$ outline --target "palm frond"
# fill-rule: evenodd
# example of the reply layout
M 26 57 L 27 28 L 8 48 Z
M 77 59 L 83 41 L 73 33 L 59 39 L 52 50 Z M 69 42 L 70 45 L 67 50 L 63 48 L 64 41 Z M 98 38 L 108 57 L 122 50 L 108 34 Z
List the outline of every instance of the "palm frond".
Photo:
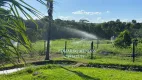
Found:
M 1 23 L 0 28 L 0 53 L 7 55 L 7 59 L 8 58 L 10 62 L 14 62 L 12 56 L 15 55 L 22 59 L 24 59 L 20 56 L 21 54 L 18 50 L 11 42 L 11 40 L 13 40 L 20 43 L 22 45 L 29 50 L 30 50 L 31 43 L 26 34 L 26 27 L 20 16 L 19 11 L 23 13 L 23 16 L 24 14 L 26 18 L 31 20 L 36 24 L 33 19 L 29 14 L 27 11 L 28 11 L 36 16 L 40 18 L 40 17 L 44 15 L 37 10 L 22 0 L 16 1 L 18 0 L 0 0 L 0 7 L 2 6 L 4 7 L 5 5 L 9 5 L 9 10 L 6 10 L 2 8 L 0 8 L 0 25 Z M 46 5 L 43 0 L 36 0 L 39 2 L 44 5 Z

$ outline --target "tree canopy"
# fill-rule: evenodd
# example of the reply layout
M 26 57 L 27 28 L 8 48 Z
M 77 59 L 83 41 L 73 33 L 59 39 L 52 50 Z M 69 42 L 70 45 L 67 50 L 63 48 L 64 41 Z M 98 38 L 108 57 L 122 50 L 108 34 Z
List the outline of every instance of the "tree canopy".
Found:
M 82 20 L 78 22 L 74 20 L 67 20 L 55 19 L 53 22 L 52 28 L 51 31 L 51 39 L 68 38 L 82 38 L 76 35 L 74 35 L 70 32 L 65 29 L 66 28 L 71 28 L 76 29 L 87 32 L 93 34 L 99 38 L 102 39 L 109 39 L 113 36 L 117 37 L 120 33 L 126 30 L 128 30 L 130 32 L 130 36 L 133 38 L 138 37 L 136 38 L 140 38 L 141 36 L 142 23 L 136 22 L 134 25 L 133 22 L 122 22 L 118 19 L 115 21 L 111 21 L 100 23 L 93 23 L 86 21 L 88 22 L 83 22 L 83 23 L 81 22 Z M 39 40 L 44 39 L 45 41 L 46 37 L 45 35 L 46 31 L 46 26 L 48 29 L 48 24 L 50 23 L 46 22 L 46 23 L 43 21 L 42 20 L 46 18 L 44 16 L 44 18 L 37 20 L 34 21 L 37 22 L 38 26 L 39 26 L 39 30 L 37 31 L 36 32 L 37 36 L 38 35 L 36 39 Z M 25 22 L 26 22 L 25 24 L 30 27 L 31 32 L 35 30 L 34 27 L 36 25 L 30 24 L 33 23 L 26 20 Z M 30 34 L 27 35 L 30 36 Z

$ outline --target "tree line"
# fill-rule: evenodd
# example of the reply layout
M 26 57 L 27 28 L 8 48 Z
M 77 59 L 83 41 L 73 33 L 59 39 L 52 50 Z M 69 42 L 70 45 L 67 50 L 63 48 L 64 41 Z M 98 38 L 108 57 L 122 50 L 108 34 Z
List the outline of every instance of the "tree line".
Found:
M 117 37 L 120 33 L 126 30 L 130 32 L 130 36 L 133 38 L 140 38 L 142 37 L 141 33 L 142 35 L 142 23 L 137 22 L 136 20 L 132 20 L 131 22 L 123 22 L 118 19 L 115 21 L 111 21 L 100 23 L 92 23 L 87 20 L 83 19 L 79 20 L 78 22 L 74 20 L 67 20 L 55 19 L 54 21 L 53 19 L 53 24 L 51 28 L 51 39 L 56 39 L 67 38 L 65 39 L 72 38 L 82 38 L 79 36 L 72 33 L 74 32 L 69 31 L 65 28 L 71 28 L 76 29 L 90 33 L 97 36 L 98 38 L 103 39 L 109 39 L 113 36 Z M 28 36 L 31 41 L 44 40 L 47 38 L 46 30 L 48 29 L 48 24 L 49 24 L 47 20 L 45 23 L 45 19 L 48 19 L 48 16 L 45 17 L 41 19 L 37 20 L 34 21 L 37 23 L 38 26 L 38 30 L 36 27 L 36 23 L 35 25 L 32 21 L 28 20 L 24 20 L 25 23 L 27 27 L 27 31 L 26 32 Z

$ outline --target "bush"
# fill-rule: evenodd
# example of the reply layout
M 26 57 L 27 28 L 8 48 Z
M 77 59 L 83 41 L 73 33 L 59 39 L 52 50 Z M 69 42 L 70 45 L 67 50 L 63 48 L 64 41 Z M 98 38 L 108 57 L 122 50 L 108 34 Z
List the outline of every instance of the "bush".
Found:
M 114 45 L 121 48 L 125 48 L 131 45 L 132 41 L 131 40 L 130 34 L 128 30 L 124 30 L 126 31 L 121 32 L 114 42 Z

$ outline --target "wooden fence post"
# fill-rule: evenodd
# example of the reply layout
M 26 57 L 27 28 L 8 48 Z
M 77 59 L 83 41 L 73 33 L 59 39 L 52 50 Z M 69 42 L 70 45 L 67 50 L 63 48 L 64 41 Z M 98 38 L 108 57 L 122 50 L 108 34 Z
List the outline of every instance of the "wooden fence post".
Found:
M 133 40 L 133 50 L 132 54 L 133 62 L 135 61 L 135 42 Z
M 133 49 L 132 54 L 133 62 L 135 62 L 135 55 L 136 57 L 135 52 L 135 46 L 137 45 L 137 41 L 139 40 L 134 40 L 133 43 Z
M 44 54 L 46 54 L 46 40 L 44 40 Z
M 67 45 L 67 41 L 65 41 L 65 46 L 64 49 L 65 47 L 64 51 L 65 49 L 64 54 L 66 57 L 66 53 Z
M 91 43 L 91 59 L 93 59 L 93 40 Z

